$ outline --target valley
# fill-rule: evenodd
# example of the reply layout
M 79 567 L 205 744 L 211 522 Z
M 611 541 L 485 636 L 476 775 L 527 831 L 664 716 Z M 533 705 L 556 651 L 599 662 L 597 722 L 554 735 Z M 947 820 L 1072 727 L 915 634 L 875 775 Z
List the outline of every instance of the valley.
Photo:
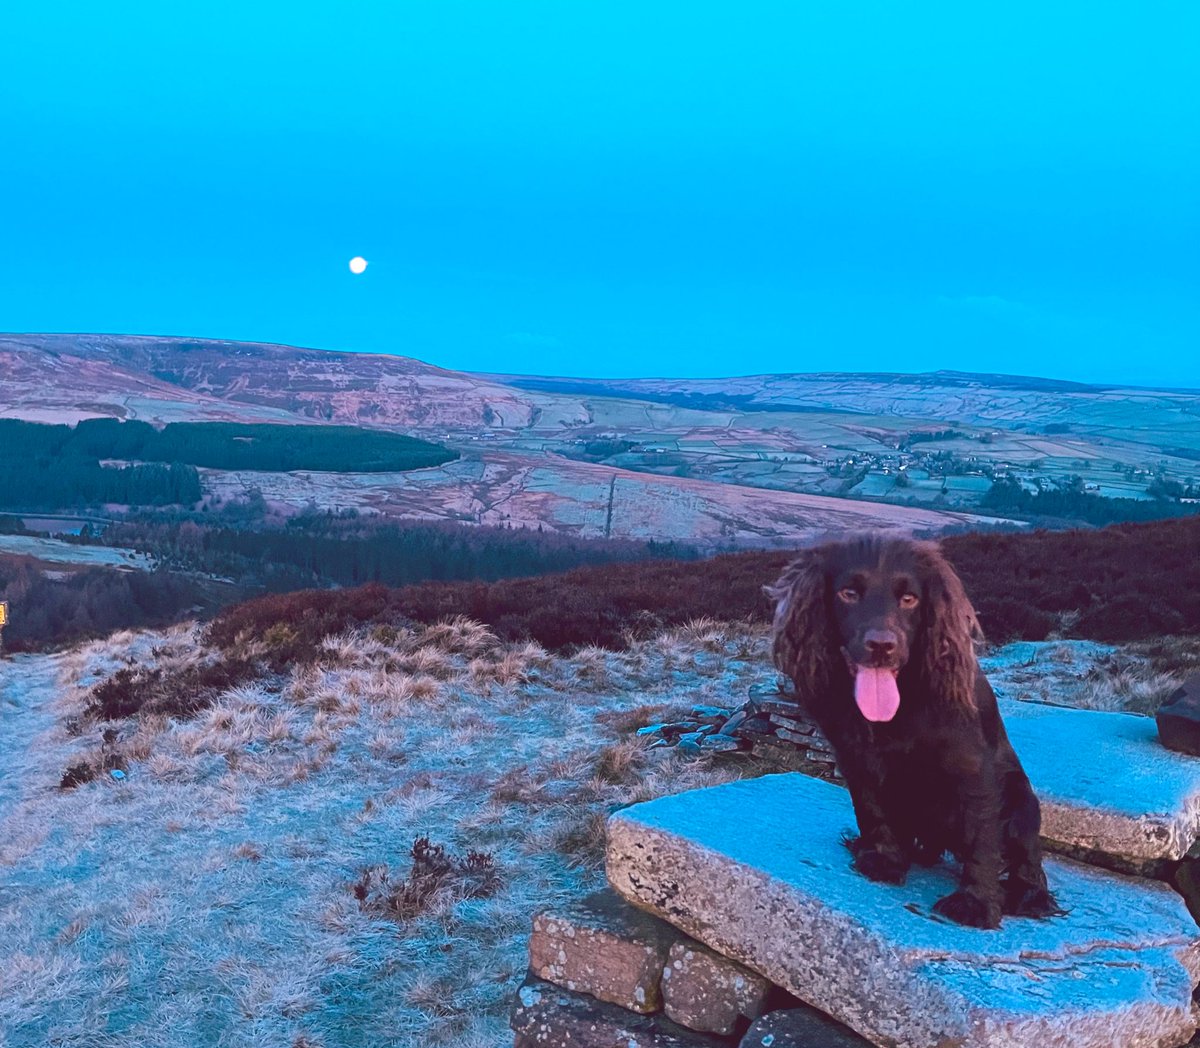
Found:
M 203 470 L 205 494 L 223 500 L 254 490 L 285 514 L 313 504 L 412 519 L 538 527 L 583 537 L 680 539 L 707 549 L 788 546 L 846 527 L 880 527 L 929 532 L 1012 519 L 982 505 L 995 478 L 1010 478 L 1029 491 L 1071 489 L 1104 498 L 1151 501 L 1153 484 L 1173 483 L 1186 494 L 1200 470 L 1200 393 L 1177 390 L 1134 390 L 991 375 L 776 375 L 710 380 L 593 380 L 452 372 L 407 357 L 325 352 L 281 346 L 192 339 L 99 335 L 0 335 L 0 416 L 53 422 L 105 417 L 153 421 L 316 422 L 401 432 L 443 445 L 461 456 L 453 463 L 397 474 Z

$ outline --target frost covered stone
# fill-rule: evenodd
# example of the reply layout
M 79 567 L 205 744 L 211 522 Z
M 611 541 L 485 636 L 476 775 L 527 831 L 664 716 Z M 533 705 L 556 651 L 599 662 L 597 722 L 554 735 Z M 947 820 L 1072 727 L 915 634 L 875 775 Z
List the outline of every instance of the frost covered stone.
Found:
M 662 989 L 665 1011 L 668 1017 L 689 1029 L 725 1035 L 733 1033 L 740 1017 L 756 1018 L 762 1011 L 771 984 L 758 974 L 691 941 L 681 941 L 672 945 L 663 974 Z
M 671 926 L 632 907 L 609 890 L 597 892 L 572 905 L 545 911 L 535 916 L 529 949 L 531 970 L 540 977 L 567 989 L 579 991 L 639 1013 L 651 1013 L 661 1008 L 661 981 L 669 950 L 679 935 Z
M 840 835 L 856 826 L 848 793 L 836 786 L 803 775 L 783 774 L 675 795 L 618 811 L 609 821 L 608 877 L 615 890 L 727 957 L 741 962 L 880 1045 L 954 1044 L 957 1048 L 1014 1048 L 1027 1045 L 1069 1045 L 1073 1048 L 1165 1048 L 1186 1043 L 1195 1031 L 1191 994 L 1200 976 L 1200 932 L 1178 896 L 1165 887 L 1052 858 L 1045 864 L 1051 887 L 1069 915 L 1045 921 L 1007 917 L 997 932 L 949 924 L 932 913 L 933 902 L 956 887 L 950 868 L 914 869 L 903 887 L 872 883 L 851 869 Z
M 1200 835 L 1200 760 L 1167 750 L 1158 740 L 1155 721 L 1149 717 L 1063 708 L 1001 699 L 1000 708 L 1009 735 L 1042 805 L 1042 835 L 1049 846 L 1099 854 L 1113 858 L 1132 869 L 1182 859 Z

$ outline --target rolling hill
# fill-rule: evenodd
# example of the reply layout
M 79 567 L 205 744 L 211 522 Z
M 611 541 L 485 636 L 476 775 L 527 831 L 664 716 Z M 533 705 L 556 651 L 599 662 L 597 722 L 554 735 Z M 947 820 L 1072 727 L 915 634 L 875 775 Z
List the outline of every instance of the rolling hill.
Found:
M 997 475 L 1052 485 L 1076 481 L 1099 496 L 1144 499 L 1155 476 L 1187 482 L 1200 472 L 1200 394 L 1182 390 L 1127 389 L 996 375 L 793 374 L 698 380 L 604 380 L 461 373 L 402 356 L 332 352 L 268 344 L 149 336 L 0 334 L 0 416 L 59 422 L 98 417 L 169 421 L 312 422 L 400 431 L 452 447 L 460 460 L 406 475 L 204 470 L 205 491 L 226 498 L 254 488 L 283 511 L 314 503 L 400 517 L 543 527 L 581 536 L 684 539 L 709 548 L 790 546 L 828 530 L 873 526 L 923 531 L 981 522 L 980 500 Z

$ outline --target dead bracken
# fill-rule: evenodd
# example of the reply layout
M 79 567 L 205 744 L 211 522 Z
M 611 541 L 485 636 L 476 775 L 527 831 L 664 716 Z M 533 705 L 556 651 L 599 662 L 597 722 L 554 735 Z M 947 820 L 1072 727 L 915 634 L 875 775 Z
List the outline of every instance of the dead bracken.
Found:
M 381 865 L 366 868 L 351 889 L 363 911 L 399 923 L 404 923 L 432 910 L 452 905 L 466 899 L 486 898 L 494 895 L 501 885 L 501 878 L 492 854 L 473 850 L 461 857 L 448 853 L 443 845 L 432 843 L 427 836 L 416 838 L 411 849 L 412 866 L 406 878 L 398 883 L 392 881 L 388 867 Z

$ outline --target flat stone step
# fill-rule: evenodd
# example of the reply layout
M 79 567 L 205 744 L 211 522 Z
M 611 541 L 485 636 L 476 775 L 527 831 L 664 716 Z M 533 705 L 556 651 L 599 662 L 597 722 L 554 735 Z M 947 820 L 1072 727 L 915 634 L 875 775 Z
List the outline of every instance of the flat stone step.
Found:
M 856 826 L 848 792 L 802 774 L 782 774 L 674 795 L 621 810 L 609 820 L 608 877 L 616 891 L 724 955 L 742 963 L 880 1045 L 953 1045 L 957 1048 L 1169 1048 L 1187 1043 L 1195 1029 L 1191 994 L 1200 976 L 1200 931 L 1178 896 L 1163 885 L 1112 874 L 1059 858 L 1046 861 L 1049 883 L 1069 915 L 1046 921 L 1008 917 L 998 932 L 964 928 L 933 916 L 932 904 L 955 887 L 954 871 L 945 866 L 913 870 L 905 886 L 873 884 L 851 869 L 840 836 Z
M 1156 864 L 1182 859 L 1200 836 L 1200 759 L 1169 750 L 1159 742 L 1155 719 L 1127 714 L 1070 709 L 1010 700 L 1000 700 L 1001 712 L 1011 741 L 1042 804 L 1042 834 L 1049 847 L 1098 858 L 1109 857 L 1128 870 L 1150 872 Z

